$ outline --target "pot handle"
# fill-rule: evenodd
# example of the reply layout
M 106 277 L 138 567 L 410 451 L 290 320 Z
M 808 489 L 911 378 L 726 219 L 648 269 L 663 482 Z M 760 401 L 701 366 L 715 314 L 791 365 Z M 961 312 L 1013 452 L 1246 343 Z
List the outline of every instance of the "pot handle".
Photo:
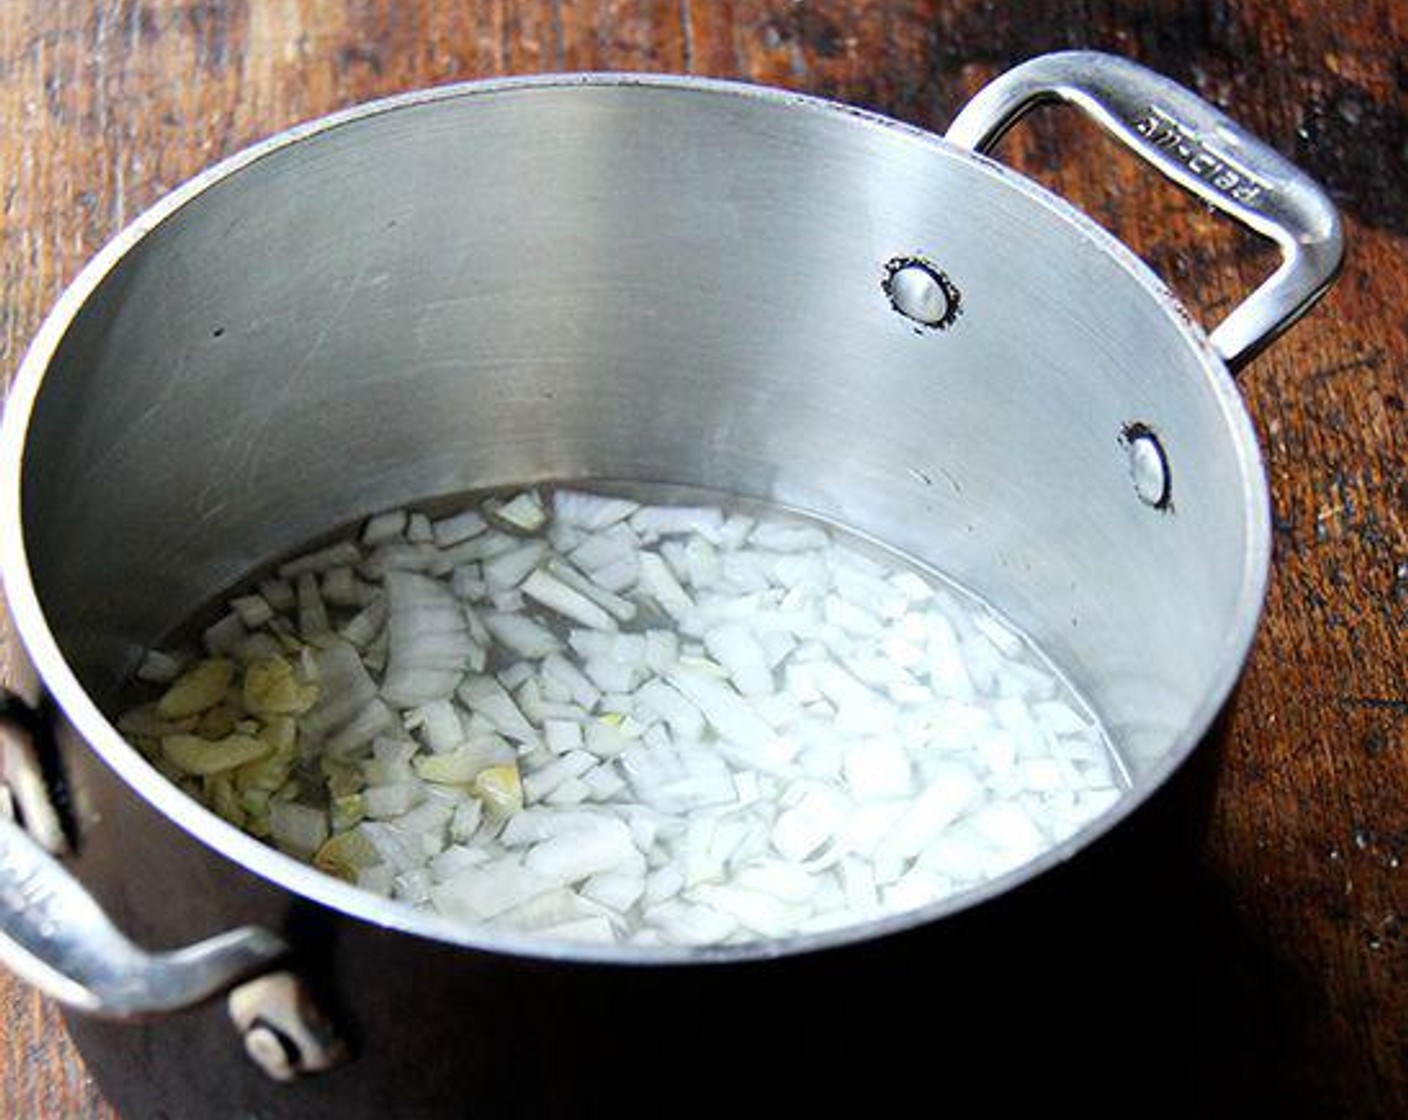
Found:
M 1283 253 L 1281 266 L 1211 332 L 1210 342 L 1231 370 L 1237 371 L 1308 310 L 1335 279 L 1343 257 L 1343 237 L 1339 216 L 1323 189 L 1286 159 L 1190 91 L 1127 59 L 1096 52 L 1070 51 L 1039 56 L 995 78 L 964 107 L 945 134 L 948 141 L 978 153 L 987 153 L 1014 123 L 1034 107 L 1051 102 L 1072 103 L 1147 162 L 1210 205 L 1277 243 Z
M 119 932 L 87 890 L 17 822 L 0 813 L 0 964 L 61 1004 L 83 1013 L 119 1020 L 143 1019 L 192 1006 L 224 991 L 252 975 L 265 972 L 288 951 L 284 943 L 271 932 L 244 926 L 178 950 L 152 953 L 138 948 Z M 35 718 L 8 692 L 0 709 L 0 738 L 27 749 Z

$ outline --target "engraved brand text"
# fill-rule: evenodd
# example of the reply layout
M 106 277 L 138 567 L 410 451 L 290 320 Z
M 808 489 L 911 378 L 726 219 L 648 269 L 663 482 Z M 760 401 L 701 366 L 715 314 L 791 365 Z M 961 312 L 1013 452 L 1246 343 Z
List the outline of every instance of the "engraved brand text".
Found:
M 1194 176 L 1241 203 L 1255 206 L 1267 186 L 1245 168 L 1200 140 L 1193 131 L 1162 110 L 1151 106 L 1133 121 L 1133 129 L 1155 147 L 1175 158 Z

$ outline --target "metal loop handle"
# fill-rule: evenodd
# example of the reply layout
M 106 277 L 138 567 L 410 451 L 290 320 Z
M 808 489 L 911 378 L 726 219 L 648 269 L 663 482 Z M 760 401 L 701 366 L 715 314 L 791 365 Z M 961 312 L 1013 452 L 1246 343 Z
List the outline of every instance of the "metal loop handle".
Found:
M 1127 59 L 1095 52 L 1073 51 L 1039 56 L 994 79 L 965 106 L 946 133 L 948 141 L 981 154 L 987 152 L 1026 112 L 1043 103 L 1064 102 L 1076 105 L 1104 129 L 1167 176 L 1203 200 L 1280 245 L 1283 260 L 1277 270 L 1213 330 L 1209 340 L 1231 370 L 1238 370 L 1309 309 L 1333 281 L 1343 258 L 1343 236 L 1338 213 L 1322 189 L 1289 161 L 1187 89 Z
M 87 1014 L 122 1020 L 139 1019 L 187 1008 L 224 991 L 252 975 L 265 972 L 289 950 L 273 933 L 254 927 L 242 927 L 176 951 L 150 952 L 140 949 L 119 932 L 87 890 L 19 824 L 0 813 L 0 964 L 60 1003 Z M 23 716 L 24 703 L 7 690 L 0 689 L 4 740 L 26 740 L 34 731 L 35 712 Z M 43 792 L 24 802 L 27 822 L 45 818 L 34 812 Z

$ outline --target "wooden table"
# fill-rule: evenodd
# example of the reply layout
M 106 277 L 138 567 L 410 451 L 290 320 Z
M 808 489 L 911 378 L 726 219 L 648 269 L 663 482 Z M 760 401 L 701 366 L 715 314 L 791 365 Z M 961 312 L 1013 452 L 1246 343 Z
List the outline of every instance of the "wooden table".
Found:
M 149 203 L 207 164 L 287 125 L 363 99 L 430 84 L 510 73 L 586 69 L 682 71 L 778 84 L 858 104 L 938 130 L 986 79 L 1034 53 L 1079 45 L 1127 54 L 1198 90 L 1316 175 L 1343 207 L 1350 247 L 1346 272 L 1324 304 L 1241 378 L 1268 459 L 1274 510 L 1276 564 L 1263 629 L 1231 722 L 1210 829 L 1188 860 L 1226 903 L 1258 976 L 1265 1014 L 1283 1024 L 1275 1044 L 1248 1039 L 1248 1076 L 1292 1090 L 1311 1115 L 1408 1116 L 1408 1033 L 1401 862 L 1408 839 L 1408 661 L 1402 636 L 1408 615 L 1408 472 L 1405 468 L 1405 241 L 1404 9 L 1393 0 L 1182 3 L 1046 0 L 1018 5 L 964 0 L 499 0 L 437 4 L 431 0 L 6 0 L 0 7 L 0 239 L 0 366 L 10 376 L 46 310 L 87 256 Z M 1055 110 L 1034 117 L 1005 142 L 1001 156 L 1081 205 L 1142 253 L 1206 322 L 1216 320 L 1262 277 L 1273 259 L 1266 248 L 1163 184 L 1072 115 Z M 10 977 L 0 977 L 0 1117 L 110 1117 L 50 1006 Z

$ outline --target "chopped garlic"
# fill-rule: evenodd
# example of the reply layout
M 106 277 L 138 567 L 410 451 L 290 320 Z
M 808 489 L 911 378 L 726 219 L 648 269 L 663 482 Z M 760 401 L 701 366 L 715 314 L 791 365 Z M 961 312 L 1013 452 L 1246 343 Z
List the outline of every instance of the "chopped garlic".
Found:
M 235 662 L 222 658 L 214 658 L 201 661 L 181 675 L 157 702 L 156 712 L 162 719 L 173 720 L 201 713 L 221 702 L 236 673 Z
M 211 775 L 238 768 L 265 756 L 273 750 L 269 744 L 260 739 L 244 734 L 233 734 L 214 741 L 190 734 L 165 735 L 161 740 L 162 755 L 173 765 L 185 773 L 197 776 Z

